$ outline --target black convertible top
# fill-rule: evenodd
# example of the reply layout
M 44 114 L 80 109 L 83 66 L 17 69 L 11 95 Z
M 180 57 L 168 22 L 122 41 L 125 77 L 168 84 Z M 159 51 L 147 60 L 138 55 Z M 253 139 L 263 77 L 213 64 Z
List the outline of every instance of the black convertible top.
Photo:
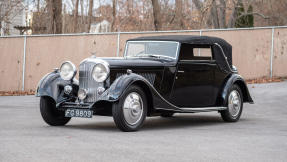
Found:
M 227 58 L 229 64 L 232 65 L 232 46 L 227 42 L 223 39 L 217 37 L 203 36 L 185 35 L 164 35 L 160 36 L 152 36 L 140 37 L 127 40 L 128 41 L 173 41 L 181 43 L 193 44 L 202 45 L 213 45 L 216 43 L 218 43 L 222 48 Z M 215 55 L 217 55 L 216 52 Z

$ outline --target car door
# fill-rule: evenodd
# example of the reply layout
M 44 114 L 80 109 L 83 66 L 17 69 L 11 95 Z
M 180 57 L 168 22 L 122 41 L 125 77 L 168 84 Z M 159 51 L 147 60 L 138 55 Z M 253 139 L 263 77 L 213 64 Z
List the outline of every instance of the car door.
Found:
M 202 107 L 211 106 L 215 104 L 214 83 L 214 74 L 216 67 L 216 63 L 212 56 L 212 51 L 210 46 L 202 45 L 182 44 L 179 59 L 178 61 L 176 74 L 170 98 L 171 98 L 171 102 L 175 105 L 179 107 Z

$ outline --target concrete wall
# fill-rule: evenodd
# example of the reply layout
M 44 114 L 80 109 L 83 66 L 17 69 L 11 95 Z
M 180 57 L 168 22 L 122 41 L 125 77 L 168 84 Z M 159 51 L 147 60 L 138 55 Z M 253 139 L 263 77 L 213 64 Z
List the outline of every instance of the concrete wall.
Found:
M 0 39 L 0 91 L 17 90 L 21 90 L 22 86 L 22 74 L 23 60 L 24 38 L 3 38 L 5 39 Z
M 35 89 L 39 80 L 47 73 L 53 70 L 53 68 L 58 67 L 66 60 L 70 60 L 78 66 L 81 61 L 85 58 L 91 56 L 91 53 L 96 52 L 96 56 L 101 57 L 113 57 L 117 56 L 118 33 L 112 34 L 80 35 L 36 36 L 28 36 L 26 40 L 26 57 L 25 80 L 24 89 L 27 90 Z M 273 29 L 268 29 L 232 30 L 214 31 L 206 30 L 201 32 L 202 35 L 215 36 L 223 38 L 232 44 L 233 48 L 233 62 L 237 67 L 241 75 L 247 79 L 251 79 L 265 77 L 270 77 L 271 68 L 272 30 L 274 30 L 274 46 L 272 75 L 278 77 L 283 77 L 287 76 L 287 44 L 287 28 L 279 28 Z M 24 51 L 24 37 L 2 37 L 0 40 L 0 91 L 7 91 L 22 90 L 23 57 Z M 162 35 L 172 35 L 176 34 L 187 35 L 200 35 L 200 31 L 185 31 L 181 32 L 163 32 L 157 33 L 153 32 L 145 33 L 120 33 L 119 38 L 119 56 L 123 55 L 126 40 L 132 38 L 141 36 Z
M 26 59 L 25 82 L 25 90 L 35 89 L 39 80 L 41 77 L 55 68 L 60 66 L 62 62 L 68 60 L 72 61 L 78 68 L 79 63 L 84 59 L 92 55 L 90 54 L 96 51 L 96 56 L 101 57 L 109 57 L 116 56 L 117 35 L 91 35 L 87 36 L 66 36 L 44 37 L 27 37 Z
M 283 28 L 285 29 L 275 29 L 274 34 L 274 49 L 273 66 L 273 76 L 279 77 L 282 76 L 287 76 L 287 28 Z
M 243 75 L 247 79 L 251 79 L 269 76 L 270 72 L 270 60 L 271 42 L 272 34 L 271 30 L 267 29 L 261 30 L 251 30 L 245 31 L 247 30 L 229 31 L 216 31 L 202 32 L 202 35 L 213 36 L 221 37 L 227 41 L 232 45 L 233 49 L 233 63 L 238 69 L 239 73 Z

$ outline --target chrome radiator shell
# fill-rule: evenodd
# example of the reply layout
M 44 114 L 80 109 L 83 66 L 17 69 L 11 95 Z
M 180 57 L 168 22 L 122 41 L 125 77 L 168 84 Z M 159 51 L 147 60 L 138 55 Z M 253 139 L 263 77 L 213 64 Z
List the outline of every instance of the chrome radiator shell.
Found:
M 95 102 L 97 101 L 99 97 L 97 93 L 98 86 L 99 87 L 103 87 L 103 83 L 96 82 L 93 78 L 92 76 L 92 72 L 94 67 L 98 62 L 96 61 L 86 60 L 81 63 L 79 67 L 79 88 L 81 89 L 85 89 L 87 92 L 87 97 L 82 101 L 87 102 Z

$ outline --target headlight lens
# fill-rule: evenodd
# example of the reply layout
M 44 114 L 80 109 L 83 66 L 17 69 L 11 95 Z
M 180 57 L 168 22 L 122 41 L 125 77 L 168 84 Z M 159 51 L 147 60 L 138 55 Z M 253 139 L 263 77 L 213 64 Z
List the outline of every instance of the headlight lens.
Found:
M 102 82 L 106 80 L 109 74 L 109 67 L 107 65 L 100 63 L 96 65 L 95 66 L 93 69 L 92 76 L 94 80 L 98 82 Z
M 76 72 L 76 68 L 74 64 L 72 62 L 68 61 L 66 62 L 64 62 L 61 66 L 60 71 L 60 75 L 63 80 L 70 80 L 75 76 Z

